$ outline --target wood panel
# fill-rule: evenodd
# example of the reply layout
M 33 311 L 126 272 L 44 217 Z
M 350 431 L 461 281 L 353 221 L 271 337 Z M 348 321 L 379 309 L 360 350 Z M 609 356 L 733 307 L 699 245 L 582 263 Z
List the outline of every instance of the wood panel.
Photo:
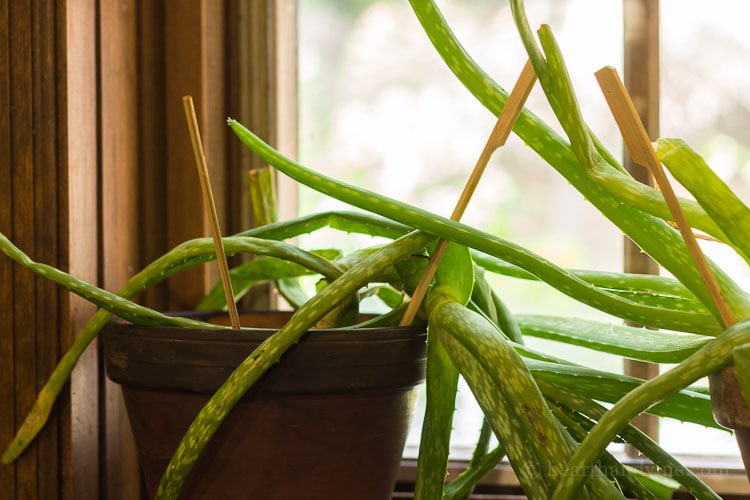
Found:
M 189 140 L 181 108 L 181 96 L 190 93 L 195 97 L 219 206 L 224 220 L 229 209 L 226 194 L 237 172 L 227 159 L 227 87 L 239 84 L 227 80 L 226 53 L 235 36 L 227 28 L 226 8 L 238 2 L 160 0 L 155 2 L 83 0 L 48 1 L 16 0 L 0 3 L 0 229 L 35 259 L 69 270 L 73 274 L 114 291 L 147 262 L 186 238 L 207 235 Z M 143 496 L 129 428 L 117 389 L 105 384 L 96 344 L 84 353 L 39 439 L 12 466 L 0 466 L 0 496 L 11 499 L 56 498 L 139 498 Z M 0 447 L 9 442 L 59 358 L 95 310 L 91 305 L 0 257 L 0 399 Z M 156 307 L 189 308 L 205 289 L 213 271 L 202 269 L 196 275 L 146 295 L 142 301 Z M 276 111 L 265 103 L 267 121 Z M 274 17 L 265 16 L 258 26 L 274 22 Z
M 659 33 L 658 18 L 659 4 L 658 0 L 623 0 L 624 29 L 624 63 L 623 80 L 647 132 L 653 141 L 658 136 L 659 124 Z M 629 239 L 625 238 L 624 245 L 624 264 L 626 272 L 649 274 L 659 274 L 658 265 Z M 634 360 L 624 360 L 625 373 L 643 379 L 648 379 L 658 375 L 659 370 L 657 365 Z M 624 166 L 635 178 L 646 184 L 653 185 L 653 180 L 645 167 L 634 164 L 629 154 L 624 152 Z M 649 435 L 655 441 L 658 437 L 658 417 L 644 414 L 634 419 L 634 424 Z M 629 454 L 636 454 L 636 450 L 629 448 Z
M 229 114 L 240 121 L 260 137 L 292 158 L 297 154 L 297 125 L 296 2 L 292 0 L 268 0 L 260 1 L 240 0 L 230 4 L 233 11 L 229 28 L 236 32 L 237 43 L 230 47 L 230 66 L 229 81 L 238 82 L 230 91 Z M 266 167 L 264 163 L 232 136 L 230 140 L 229 152 L 233 167 L 227 188 L 230 199 L 231 212 L 229 221 L 233 232 L 253 227 L 254 223 L 251 217 L 247 186 L 247 170 Z M 280 215 L 281 219 L 296 216 L 297 209 L 295 184 L 282 177 L 277 184 L 284 200 Z
M 138 66 L 138 3 L 134 0 L 123 0 L 116 2 L 100 2 L 100 34 L 99 46 L 100 102 L 99 106 L 100 122 L 99 143 L 100 149 L 101 221 L 101 280 L 104 288 L 113 291 L 119 290 L 139 269 L 140 260 L 139 253 L 141 235 L 138 228 L 140 197 L 139 188 Z M 109 498 L 127 500 L 139 497 L 141 489 L 137 455 L 120 387 L 105 378 L 103 382 L 104 414 L 104 452 L 103 487 Z
M 32 149 L 34 184 L 34 241 L 35 257 L 42 262 L 56 262 L 60 265 L 68 265 L 59 258 L 60 234 L 64 232 L 66 224 L 65 218 L 61 217 L 57 189 L 59 178 L 58 151 L 61 146 L 58 141 L 57 107 L 59 98 L 57 91 L 56 70 L 57 65 L 55 8 L 52 2 L 33 2 L 32 8 Z M 32 305 L 36 317 L 35 321 L 36 389 L 41 389 L 59 359 L 64 333 L 60 312 L 62 295 L 59 288 L 40 277 L 35 277 L 36 295 Z M 55 415 L 40 434 L 37 440 L 37 470 L 62 472 L 59 439 L 63 426 L 69 425 L 69 398 L 65 397 L 61 403 L 61 412 Z M 60 496 L 61 477 L 55 474 L 36 474 L 37 493 L 40 498 L 56 498 Z
M 12 139 L 10 109 L 11 69 L 10 52 L 11 48 L 10 15 L 10 4 L 3 1 L 0 5 L 0 231 L 12 238 L 12 162 Z M 0 257 L 0 305 L 4 308 L 0 314 L 0 359 L 5 369 L 0 370 L 0 441 L 0 447 L 4 446 L 12 439 L 15 428 L 15 388 L 14 357 L 14 313 L 13 315 L 15 285 L 14 274 L 15 268 L 8 259 Z M 0 465 L 0 489 L 11 498 L 16 498 L 15 467 Z
M 65 171 L 59 187 L 60 196 L 64 201 L 62 215 L 66 221 L 66 234 L 61 235 L 61 258 L 65 259 L 72 274 L 93 283 L 99 283 L 98 149 L 97 72 L 97 0 L 68 0 L 60 17 L 63 25 L 59 30 L 65 35 L 59 49 L 62 62 L 58 79 L 62 84 L 60 104 L 60 134 L 64 139 L 61 166 Z M 94 344 L 84 353 L 72 374 L 70 386 L 71 423 L 68 431 L 63 433 L 62 444 L 71 448 L 61 467 L 71 499 L 103 497 L 100 476 L 100 459 L 102 444 L 100 437 L 100 391 L 101 383 L 98 350 Z M 72 295 L 67 295 L 64 309 L 65 343 L 70 344 L 96 309 L 84 300 Z
M 296 157 L 297 81 L 296 58 L 296 2 L 292 0 L 239 0 L 228 3 L 227 28 L 234 43 L 229 46 L 227 79 L 235 85 L 228 85 L 228 114 L 247 126 L 263 139 L 291 157 Z M 229 134 L 226 191 L 228 211 L 227 218 L 227 232 L 237 232 L 256 226 L 252 218 L 248 188 L 248 172 L 252 169 L 265 168 L 265 164 L 235 138 L 233 134 Z M 278 213 L 281 219 L 297 216 L 297 196 L 296 183 L 283 176 L 276 178 L 278 196 L 282 202 Z M 242 306 L 251 309 L 262 309 L 276 306 L 276 298 L 269 287 L 254 288 L 243 300 Z
M 209 228 L 201 198 L 201 193 L 181 100 L 186 95 L 193 96 L 213 186 L 221 186 L 224 176 L 222 172 L 223 141 L 216 142 L 216 134 L 224 134 L 226 116 L 223 108 L 223 44 L 218 41 L 222 38 L 223 16 L 223 3 L 204 0 L 166 0 L 165 5 L 165 33 L 166 77 L 165 101 L 166 111 L 166 141 L 167 227 L 168 243 L 170 247 L 192 238 L 210 236 Z M 168 289 L 170 310 L 183 310 L 193 308 L 218 276 L 214 266 L 206 265 L 170 278 Z M 222 227 L 226 227 L 223 190 L 214 187 L 217 209 Z M 216 102 L 222 103 L 221 107 L 216 108 Z
M 70 18 L 67 3 L 18 1 L 2 3 L 0 10 L 0 120 L 2 154 L 0 174 L 0 229 L 36 260 L 66 269 L 77 256 L 68 250 L 69 226 L 79 221 L 71 221 L 68 203 L 68 112 L 79 112 L 67 103 L 69 63 L 74 62 L 77 77 L 87 78 L 74 59 L 67 56 L 68 24 L 91 23 L 95 18 L 85 18 L 86 11 L 77 10 L 75 16 Z M 46 381 L 64 349 L 68 347 L 73 337 L 68 323 L 77 315 L 67 295 L 54 285 L 3 259 L 0 266 L 2 284 L 0 325 L 4 334 L 0 342 L 3 369 L 0 373 L 0 399 L 3 408 L 0 426 L 3 447 L 7 445 L 34 402 L 37 392 Z M 97 454 L 79 455 L 73 460 L 71 409 L 77 402 L 66 386 L 43 431 L 16 463 L 0 467 L 0 488 L 5 498 L 75 498 L 75 484 L 97 484 Z M 95 413 L 77 411 L 79 422 L 97 418 Z M 86 193 L 75 192 L 78 201 L 97 194 L 95 189 Z M 80 478 L 79 471 L 94 470 L 94 477 Z M 89 83 L 95 83 L 95 74 L 88 73 Z M 78 136 L 85 136 L 86 130 L 76 130 Z M 87 487 L 80 492 L 98 492 Z
M 165 88 L 164 84 L 166 76 L 165 61 L 164 3 L 160 1 L 140 2 L 139 9 L 138 99 L 139 123 L 139 189 L 141 202 L 139 208 L 139 225 L 141 233 L 149 236 L 140 240 L 141 268 L 158 257 L 168 248 L 166 229 L 166 154 L 165 133 L 166 121 Z M 167 307 L 166 284 L 148 290 L 143 299 L 152 308 L 163 309 Z

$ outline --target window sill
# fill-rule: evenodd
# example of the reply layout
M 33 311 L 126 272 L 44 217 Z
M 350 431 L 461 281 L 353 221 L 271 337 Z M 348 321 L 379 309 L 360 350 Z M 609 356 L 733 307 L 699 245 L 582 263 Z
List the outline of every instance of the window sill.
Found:
M 750 499 L 750 485 L 741 462 L 739 458 L 729 457 L 699 457 L 679 456 L 682 463 L 691 468 L 707 484 L 725 499 Z M 503 461 L 494 468 L 478 485 L 476 495 L 472 495 L 472 499 L 499 499 L 524 498 L 517 479 L 509 464 Z M 412 498 L 413 487 L 416 476 L 416 459 L 404 459 L 397 478 L 397 487 L 393 499 L 405 499 Z M 467 461 L 461 460 L 456 460 L 449 463 L 448 472 L 448 479 L 455 477 L 466 468 Z M 636 467 L 644 464 L 640 460 L 620 456 L 620 460 L 624 463 Z M 674 498 L 692 498 L 689 496 L 683 496 L 678 493 Z

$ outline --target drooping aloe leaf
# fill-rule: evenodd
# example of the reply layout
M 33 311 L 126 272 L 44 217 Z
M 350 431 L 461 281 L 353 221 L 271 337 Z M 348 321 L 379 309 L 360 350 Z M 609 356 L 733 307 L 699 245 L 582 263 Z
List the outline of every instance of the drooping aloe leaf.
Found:
M 514 132 L 521 138 L 603 214 L 613 222 L 646 252 L 663 265 L 707 304 L 711 304 L 702 282 L 679 235 L 666 223 L 637 209 L 624 204 L 590 179 L 576 157 L 569 144 L 529 111 L 524 109 L 516 122 Z M 430 40 L 449 68 L 474 96 L 496 116 L 507 100 L 507 92 L 489 77 L 470 57 L 457 40 L 432 0 L 411 1 L 412 7 Z M 517 27 L 543 88 L 550 90 L 552 75 L 525 18 L 522 0 L 513 0 L 511 4 Z M 750 298 L 725 274 L 717 269 L 719 281 L 738 318 L 746 317 L 750 312 Z M 554 111 L 560 109 L 554 92 L 550 92 L 550 103 Z M 643 325 L 649 323 L 635 320 Z M 600 155 L 605 154 L 596 147 Z M 668 328 L 679 330 L 683 328 Z M 514 264 L 518 263 L 505 259 Z
M 518 418 L 511 411 L 510 402 L 502 397 L 496 397 L 499 393 L 499 387 L 472 354 L 456 340 L 449 336 L 444 336 L 443 341 L 450 353 L 451 358 L 468 384 L 472 392 L 508 457 L 510 464 L 519 480 L 528 498 L 543 499 L 549 498 L 549 485 L 546 479 L 535 466 L 538 460 L 532 449 L 526 446 L 527 438 Z
M 3 455 L 3 462 L 12 462 L 22 453 L 44 426 L 48 419 L 54 404 L 78 360 L 88 346 L 111 317 L 111 313 L 105 310 L 99 310 L 78 334 L 69 350 L 65 353 L 40 391 L 33 405 L 13 439 L 8 445 Z M 281 240 L 312 232 L 325 226 L 348 232 L 361 232 L 369 235 L 396 238 L 407 233 L 411 229 L 396 222 L 371 214 L 363 213 L 331 211 L 313 214 L 248 230 L 238 235 L 260 237 L 272 240 Z M 129 280 L 117 294 L 124 298 L 132 298 L 176 273 L 215 258 L 213 242 L 207 238 L 184 242 L 153 262 Z M 251 240 L 240 238 L 234 240 L 224 239 L 225 250 L 229 253 L 246 251 L 256 254 L 258 249 L 247 246 Z M 0 246 L 5 251 L 14 251 L 12 246 L 5 245 L 6 240 L 0 238 Z
M 465 469 L 453 480 L 446 485 L 443 498 L 445 500 L 468 500 L 475 485 L 490 472 L 505 455 L 504 448 L 500 444 L 476 461 L 471 464 Z
M 433 328 L 428 327 L 428 351 L 426 381 L 426 393 L 425 414 L 422 427 L 415 488 L 415 500 L 424 500 L 442 497 L 447 471 L 454 411 L 455 407 L 459 374 Z
M 490 321 L 497 325 L 500 329 L 509 339 L 518 344 L 524 344 L 523 334 L 515 318 L 508 308 L 490 285 L 485 278 L 484 268 L 475 265 L 475 285 L 472 294 L 472 303 L 476 305 L 478 309 L 484 313 Z
M 602 471 L 611 482 L 617 483 L 618 487 L 627 493 L 629 498 L 633 497 L 642 500 L 655 500 L 656 498 L 653 492 L 634 477 L 632 470 L 627 468 L 606 450 L 599 458 L 597 463 Z M 550 407 L 560 422 L 577 442 L 583 439 L 591 422 L 584 417 L 559 404 L 552 404 Z
M 259 257 L 233 267 L 229 272 L 234 297 L 236 301 L 243 297 L 252 286 L 261 283 L 319 273 L 330 279 L 335 279 L 342 271 L 328 261 L 340 255 L 337 250 L 311 252 L 311 255 L 321 256 L 320 265 L 313 269 L 274 257 Z M 222 284 L 218 282 L 201 301 L 196 307 L 197 310 L 221 310 L 227 307 Z
M 607 291 L 596 288 L 542 257 L 518 245 L 474 228 L 379 194 L 338 181 L 318 173 L 284 156 L 239 123 L 230 119 L 229 124 L 240 139 L 261 158 L 297 181 L 332 197 L 397 221 L 436 236 L 486 253 L 522 268 L 564 293 L 582 302 L 614 315 L 646 325 L 684 331 L 699 331 L 706 334 L 721 331 L 716 318 L 674 310 L 666 310 L 619 297 Z
M 618 434 L 623 440 L 632 445 L 657 466 L 668 473 L 679 482 L 692 494 L 699 498 L 704 498 L 714 500 L 720 500 L 719 496 L 694 473 L 673 456 L 663 449 L 648 436 L 631 424 L 627 424 Z M 537 379 L 537 383 L 545 396 L 593 421 L 597 421 L 606 413 L 607 409 L 587 396 L 573 389 L 569 389 L 554 385 L 542 379 Z
M 732 362 L 732 349 L 750 342 L 750 320 L 745 320 L 732 326 L 708 344 L 672 369 L 644 383 L 621 398 L 599 421 L 586 438 L 579 446 L 571 459 L 570 466 L 583 470 L 594 461 L 612 438 L 635 416 L 641 412 L 651 408 L 658 402 L 700 379 L 722 368 Z M 561 479 L 556 488 L 555 497 L 561 499 L 574 498 L 577 490 L 585 478 L 568 476 Z
M 443 294 L 450 297 L 456 302 L 464 306 L 470 299 L 474 283 L 474 268 L 468 248 L 464 246 L 453 243 L 449 243 L 441 262 L 435 274 L 435 283 L 431 292 L 435 294 Z
M 124 319 L 138 324 L 193 327 L 204 327 L 209 328 L 213 326 L 200 321 L 166 315 L 146 307 L 137 304 L 121 296 L 102 289 L 94 285 L 90 284 L 52 266 L 34 261 L 7 238 L 4 234 L 0 233 L 0 250 L 13 260 L 27 269 L 44 278 L 70 291 L 101 308 Z
M 681 283 L 674 278 L 655 275 L 578 269 L 566 269 L 569 273 L 596 287 L 635 301 L 645 302 L 657 307 L 666 309 L 687 311 L 704 314 L 710 314 L 703 304 L 695 298 L 694 294 Z M 477 264 L 494 273 L 514 278 L 530 280 L 539 280 L 534 276 L 520 268 L 502 260 L 479 252 L 473 252 L 472 257 Z
M 739 251 L 746 261 L 750 263 L 750 209 L 736 195 L 729 186 L 716 175 L 701 156 L 680 139 L 660 139 L 657 143 L 657 152 L 660 160 L 680 183 L 691 192 L 698 202 L 721 228 L 726 234 L 729 240 Z
M 627 221 L 623 220 L 619 210 L 611 210 L 606 215 L 655 260 L 674 275 L 687 287 L 719 318 L 719 314 L 709 293 L 680 234 L 662 220 L 641 213 L 641 218 L 648 220 L 642 227 L 627 229 Z M 541 44 L 547 59 L 547 66 L 550 76 L 551 88 L 544 91 L 553 96 L 559 107 L 556 111 L 558 118 L 568 134 L 579 162 L 585 170 L 604 163 L 593 147 L 579 111 L 570 80 L 559 48 L 549 27 L 543 24 L 538 32 Z M 727 301 L 735 314 L 742 318 L 750 316 L 750 302 L 748 294 L 717 266 L 709 262 Z M 589 192 L 581 192 L 590 199 Z
M 536 380 L 544 380 L 559 386 L 584 393 L 596 400 L 609 403 L 616 403 L 634 390 L 642 388 L 646 383 L 636 378 L 577 365 L 553 363 L 535 359 L 525 358 L 525 362 Z M 709 427 L 721 428 L 715 421 L 712 415 L 710 399 L 707 395 L 688 390 L 675 391 L 653 402 L 648 408 L 647 412 L 664 417 L 668 417 Z
M 712 337 L 654 330 L 566 317 L 538 315 L 517 315 L 516 318 L 524 335 L 560 341 L 572 345 L 577 345 L 633 359 L 658 363 L 676 363 L 683 360 L 714 338 Z
M 526 494 L 531 498 L 547 498 L 548 490 L 565 470 L 570 450 L 570 444 L 548 407 L 526 366 L 510 344 L 495 327 L 481 316 L 451 301 L 440 301 L 436 304 L 428 301 L 431 327 L 437 323 L 438 333 L 454 363 L 467 381 L 475 397 L 505 450 Z M 623 498 L 619 491 L 598 472 L 589 485 L 595 498 Z

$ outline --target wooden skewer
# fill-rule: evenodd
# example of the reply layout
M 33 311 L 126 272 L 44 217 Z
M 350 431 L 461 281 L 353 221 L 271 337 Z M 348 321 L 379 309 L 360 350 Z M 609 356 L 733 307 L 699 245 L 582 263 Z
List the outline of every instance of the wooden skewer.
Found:
M 239 330 L 241 326 L 232 288 L 227 261 L 222 240 L 220 227 L 214 199 L 211 188 L 209 173 L 203 149 L 192 96 L 183 96 L 183 105 L 189 130 L 205 204 L 209 216 L 220 274 L 224 290 L 232 328 Z
M 527 61 L 503 108 L 493 129 L 467 182 L 451 215 L 451 220 L 459 221 L 463 215 L 467 206 L 494 151 L 505 144 L 529 94 L 536 81 L 536 76 L 530 62 Z M 400 323 L 401 326 L 407 326 L 411 324 L 423 300 L 430 283 L 446 251 L 449 240 L 440 240 L 427 265 L 418 284 L 413 293 L 410 301 Z
M 668 207 L 692 257 L 725 326 L 728 327 L 737 322 L 723 295 L 717 280 L 700 248 L 661 164 L 657 157 L 648 135 L 622 82 L 615 68 L 606 66 L 595 73 L 597 79 L 634 162 L 646 167 L 650 170 L 667 203 Z

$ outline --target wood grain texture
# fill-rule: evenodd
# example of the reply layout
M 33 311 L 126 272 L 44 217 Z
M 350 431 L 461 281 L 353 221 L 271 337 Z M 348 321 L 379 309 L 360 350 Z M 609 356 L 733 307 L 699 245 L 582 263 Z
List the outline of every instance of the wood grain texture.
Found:
M 32 256 L 36 255 L 34 244 L 34 225 L 36 221 L 34 210 L 34 181 L 32 139 L 32 86 L 31 58 L 32 10 L 30 3 L 22 2 L 11 2 L 10 16 L 11 56 L 10 72 L 11 78 L 11 164 L 13 169 L 11 179 L 12 193 L 12 235 L 19 246 Z M 16 298 L 13 303 L 14 376 L 14 409 L 16 424 L 20 423 L 33 403 L 36 389 L 36 369 L 37 357 L 35 352 L 36 318 L 34 307 L 36 293 L 34 276 L 17 268 L 14 273 L 14 293 Z M 36 444 L 16 461 L 16 495 L 20 498 L 35 498 L 37 494 L 37 462 L 38 448 Z
M 60 44 L 59 81 L 62 85 L 59 109 L 59 133 L 63 139 L 60 149 L 62 173 L 60 179 L 61 216 L 67 221 L 60 239 L 61 258 L 67 262 L 69 273 L 94 283 L 99 283 L 99 246 L 98 207 L 99 201 L 97 91 L 97 0 L 68 0 L 64 12 L 60 15 L 62 26 L 59 31 L 64 37 Z M 61 470 L 74 472 L 64 476 L 66 491 L 71 492 L 71 498 L 98 498 L 103 497 L 100 478 L 100 453 L 104 443 L 100 438 L 100 393 L 101 383 L 97 349 L 94 345 L 85 352 L 71 376 L 70 391 L 70 425 L 60 438 L 64 447 L 70 446 L 70 453 L 65 454 Z M 66 294 L 62 322 L 65 326 L 64 345 L 69 345 L 96 309 L 79 297 Z M 76 71 L 67 71 L 68 66 Z
M 207 73 L 206 66 L 208 44 L 200 37 L 205 26 L 215 24 L 207 20 L 207 2 L 203 0 L 171 1 L 165 2 L 166 104 L 166 138 L 167 152 L 166 173 L 168 209 L 167 218 L 168 245 L 172 246 L 191 238 L 207 236 L 210 230 L 200 202 L 201 194 L 199 182 L 194 170 L 194 163 L 188 130 L 185 121 L 181 99 L 185 95 L 192 95 L 195 100 L 200 128 L 207 131 L 216 124 L 209 119 Z M 179 310 L 190 309 L 200 300 L 212 280 L 208 266 L 203 266 L 170 278 L 168 285 L 170 309 Z M 214 176 L 215 157 L 207 146 L 212 177 L 219 178 L 224 176 Z M 218 206 L 223 203 L 217 199 Z
M 0 30 L 3 34 L 0 46 L 0 98 L 3 159 L 0 174 L 0 188 L 3 203 L 0 209 L 0 229 L 8 234 L 35 259 L 66 268 L 68 254 L 61 250 L 61 236 L 66 235 L 67 211 L 60 209 L 68 200 L 59 190 L 64 170 L 64 139 L 60 124 L 61 75 L 65 75 L 60 58 L 64 12 L 53 2 L 9 2 L 0 7 Z M 5 446 L 33 403 L 37 392 L 52 371 L 66 342 L 64 294 L 55 286 L 5 261 L 0 266 L 3 290 L 0 300 L 4 312 L 0 321 L 7 335 L 3 337 L 0 348 L 4 369 L 0 381 L 0 396 L 5 410 L 0 421 L 0 435 Z M 33 444 L 15 464 L 1 467 L 0 476 L 0 491 L 9 498 L 70 498 L 73 471 L 65 466 L 71 464 L 65 439 L 70 425 L 70 396 L 64 395 L 50 417 L 48 424 Z
M 102 284 L 105 289 L 115 291 L 121 288 L 139 268 L 139 208 L 140 204 L 139 179 L 138 79 L 137 75 L 138 59 L 138 2 L 133 0 L 99 3 L 100 47 L 99 71 L 100 75 L 100 144 L 101 230 Z M 141 488 L 137 454 L 120 387 L 107 379 L 103 381 L 104 413 L 104 450 L 103 487 L 109 498 L 126 500 L 139 497 Z
M 45 262 L 53 262 L 64 265 L 59 258 L 59 235 L 66 222 L 60 215 L 57 187 L 59 182 L 57 105 L 58 101 L 56 73 L 57 61 L 56 45 L 57 41 L 54 3 L 35 1 L 32 5 L 32 124 L 32 149 L 35 185 L 34 206 L 34 244 L 36 258 Z M 61 290 L 49 281 L 36 277 L 35 281 L 36 297 L 32 305 L 35 313 L 36 391 L 40 389 L 48 378 L 60 355 L 63 326 L 60 321 Z M 58 412 L 54 415 L 37 439 L 37 471 L 54 471 L 54 473 L 37 474 L 37 493 L 40 498 L 56 498 L 60 496 L 61 478 L 60 436 L 63 426 L 69 422 L 68 398 Z
M 160 0 L 140 3 L 138 12 L 139 18 L 138 112 L 139 116 L 139 191 L 141 200 L 139 215 L 139 223 L 140 231 L 149 237 L 140 239 L 140 268 L 162 255 L 167 247 L 166 220 L 166 152 L 165 135 L 166 120 L 165 111 L 166 107 L 164 82 L 166 77 L 165 60 L 164 4 Z M 143 301 L 151 307 L 164 310 L 167 306 L 167 285 L 163 284 L 144 293 Z
M 11 211 L 12 191 L 11 184 L 12 174 L 11 161 L 12 157 L 11 146 L 12 142 L 10 108 L 10 54 L 11 46 L 9 25 L 10 21 L 10 9 L 9 2 L 1 2 L 0 7 L 0 230 L 12 237 L 12 218 Z M 15 430 L 14 406 L 15 388 L 14 357 L 14 343 L 12 339 L 13 333 L 4 333 L 0 338 L 0 358 L 7 369 L 0 370 L 0 408 L 4 409 L 0 414 L 0 443 L 9 443 Z M 15 268 L 8 259 L 0 258 L 0 303 L 4 309 L 0 317 L 0 332 L 14 332 L 13 302 L 15 283 L 13 276 Z M 15 467 L 0 466 L 0 489 L 11 498 L 16 498 L 15 477 Z
M 253 1 L 161 0 L 156 2 L 83 0 L 45 1 L 20 0 L 0 3 L 0 229 L 37 260 L 60 267 L 86 280 L 114 291 L 138 269 L 184 238 L 209 234 L 201 227 L 202 210 L 188 184 L 197 185 L 187 130 L 180 106 L 180 97 L 189 90 L 195 94 L 210 168 L 216 169 L 218 208 L 224 218 L 229 209 L 224 194 L 231 182 L 226 152 L 228 142 L 225 55 L 233 35 L 226 28 L 225 9 Z M 49 424 L 14 465 L 0 467 L 0 495 L 4 499 L 65 498 L 142 498 L 139 470 L 118 389 L 105 385 L 95 344 L 85 353 L 54 408 Z M 41 385 L 95 309 L 88 303 L 37 278 L 0 257 L 0 363 L 6 368 L 0 371 L 0 444 L 7 445 L 29 410 Z M 199 280 L 171 286 L 175 299 L 168 302 L 166 286 L 141 298 L 153 307 L 189 307 L 206 288 L 207 273 L 199 270 Z M 177 110 L 177 118 L 170 116 L 170 105 Z
M 638 114 L 651 140 L 655 140 L 659 134 L 659 0 L 623 0 L 624 30 L 624 60 L 623 79 L 625 86 L 632 98 Z M 626 272 L 649 274 L 659 274 L 658 264 L 629 239 L 625 237 L 623 243 L 624 268 Z M 624 363 L 624 370 L 626 374 L 643 379 L 654 378 L 659 372 L 659 365 L 626 359 Z M 623 164 L 633 177 L 646 184 L 653 186 L 653 179 L 647 169 L 634 163 L 627 152 L 623 157 Z M 658 439 L 658 417 L 645 414 L 637 417 L 633 423 L 653 439 Z M 638 451 L 628 446 L 627 453 L 632 456 L 637 456 Z
M 229 45 L 226 64 L 228 81 L 234 83 L 227 88 L 228 115 L 249 126 L 262 138 L 292 158 L 296 156 L 297 86 L 296 45 L 296 5 L 294 0 L 266 0 L 254 1 L 242 0 L 229 3 L 227 9 L 227 28 L 230 38 L 237 42 Z M 265 168 L 266 164 L 233 137 L 228 140 L 226 191 L 228 210 L 226 232 L 235 232 L 255 226 L 257 222 L 253 219 L 247 177 L 249 170 Z M 287 219 L 297 215 L 297 191 L 295 182 L 282 175 L 276 175 L 277 199 L 285 200 L 279 208 L 279 218 Z M 243 307 L 262 309 L 275 306 L 275 300 L 270 287 L 255 287 L 242 301 Z

